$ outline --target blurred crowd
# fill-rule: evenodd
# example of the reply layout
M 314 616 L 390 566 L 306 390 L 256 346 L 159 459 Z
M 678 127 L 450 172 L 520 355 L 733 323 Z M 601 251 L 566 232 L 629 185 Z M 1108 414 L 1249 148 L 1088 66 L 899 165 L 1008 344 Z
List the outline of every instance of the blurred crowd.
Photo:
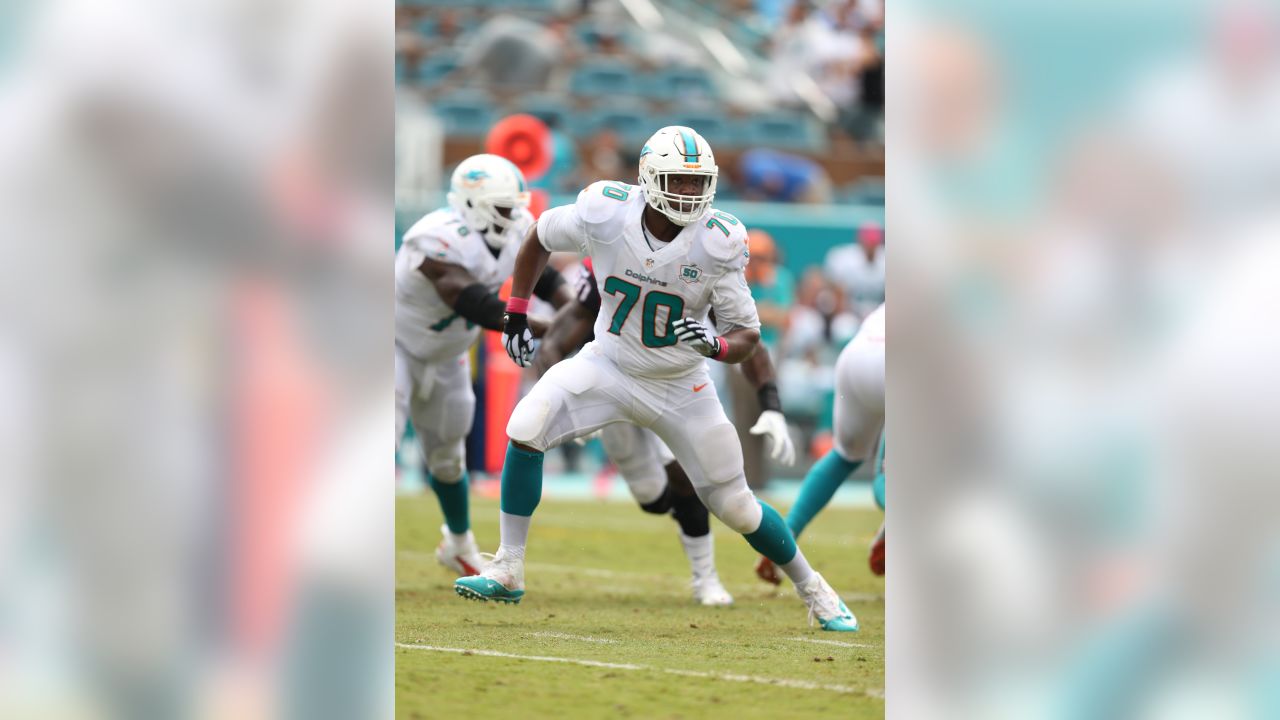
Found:
M 640 12 L 616 0 L 488 0 L 460 7 L 420 0 L 397 3 L 396 60 L 398 85 L 443 118 L 446 135 L 454 140 L 477 134 L 499 116 L 522 111 L 544 119 L 556 136 L 558 162 L 539 184 L 552 193 L 573 192 L 597 179 L 629 177 L 644 137 L 663 124 L 687 124 L 705 135 L 722 158 L 721 198 L 780 202 L 856 202 L 883 196 L 882 188 L 862 180 L 883 174 L 884 40 L 883 6 L 881 0 L 738 0 L 712 8 L 680 0 L 639 5 L 650 10 Z

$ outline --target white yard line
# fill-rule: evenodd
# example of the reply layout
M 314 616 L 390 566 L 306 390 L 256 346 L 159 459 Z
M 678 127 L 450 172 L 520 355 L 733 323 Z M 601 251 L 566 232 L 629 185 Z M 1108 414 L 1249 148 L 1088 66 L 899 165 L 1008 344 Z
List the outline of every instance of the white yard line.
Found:
M 808 690 L 823 690 L 847 694 L 864 694 L 872 697 L 883 698 L 883 690 L 875 689 L 864 690 L 841 685 L 831 685 L 802 680 L 676 669 L 625 663 L 613 663 L 581 659 L 557 657 L 522 655 L 489 650 L 432 646 L 397 642 L 396 647 L 409 649 L 525 660 L 555 662 L 593 667 L 635 671 L 646 670 L 675 675 L 738 682 L 745 682 Z
M 871 644 L 850 643 L 846 642 L 831 640 L 826 640 L 802 637 L 789 638 L 794 641 L 843 647 L 852 648 L 878 649 L 878 646 Z
M 446 652 L 467 655 L 475 655 L 538 661 L 557 662 L 594 667 L 600 667 L 612 669 L 637 670 L 648 669 L 644 666 L 631 664 L 616 663 L 579 659 L 544 656 L 533 656 L 513 654 L 488 650 L 444 647 L 402 643 L 397 642 L 396 646 L 404 649 L 425 650 L 439 652 Z
M 573 640 L 592 643 L 605 644 L 613 644 L 617 642 L 616 640 L 607 638 L 600 638 L 588 636 L 582 636 L 556 632 L 546 631 L 541 631 L 527 634 L 533 637 L 538 637 Z

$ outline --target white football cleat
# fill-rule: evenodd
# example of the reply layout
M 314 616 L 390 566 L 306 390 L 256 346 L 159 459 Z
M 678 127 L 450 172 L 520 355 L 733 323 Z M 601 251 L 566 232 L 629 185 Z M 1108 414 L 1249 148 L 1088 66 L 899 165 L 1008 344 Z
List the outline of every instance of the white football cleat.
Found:
M 830 631 L 851 632 L 859 630 L 858 621 L 838 595 L 819 573 L 815 572 L 806 581 L 796 586 L 797 593 L 809 608 L 810 625 L 816 617 L 823 630 Z
M 733 598 L 724 587 L 715 573 L 704 577 L 694 577 L 691 582 L 694 600 L 704 606 L 727 606 L 733 604 Z
M 443 537 L 435 552 L 436 558 L 440 564 L 451 569 L 460 577 L 479 574 L 484 565 L 472 533 L 469 529 L 460 541 L 448 528 L 446 524 L 441 529 Z

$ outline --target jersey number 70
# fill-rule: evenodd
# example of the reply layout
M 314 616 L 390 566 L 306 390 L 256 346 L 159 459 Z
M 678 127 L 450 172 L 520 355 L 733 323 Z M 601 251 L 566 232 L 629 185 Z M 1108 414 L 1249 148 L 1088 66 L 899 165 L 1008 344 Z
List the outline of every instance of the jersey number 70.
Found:
M 678 296 L 655 290 L 645 293 L 641 287 L 615 276 L 608 276 L 603 286 L 604 292 L 622 296 L 613 317 L 608 332 L 621 336 L 621 331 L 641 295 L 645 295 L 642 307 L 641 332 L 642 342 L 646 347 L 655 348 L 667 347 L 676 344 L 677 338 L 671 326 L 674 320 L 682 317 L 684 308 L 683 299 Z M 661 328 L 662 334 L 658 334 L 657 312 L 659 307 L 665 307 L 668 311 L 666 319 Z

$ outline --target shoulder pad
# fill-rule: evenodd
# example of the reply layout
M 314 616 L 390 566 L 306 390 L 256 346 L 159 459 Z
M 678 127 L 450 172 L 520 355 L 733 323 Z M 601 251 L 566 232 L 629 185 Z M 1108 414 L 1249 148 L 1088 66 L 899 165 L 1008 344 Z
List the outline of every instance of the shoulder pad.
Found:
M 619 215 L 622 210 L 640 198 L 640 187 L 616 181 L 596 181 L 580 192 L 576 204 L 577 213 L 583 222 L 592 225 L 599 225 Z
M 708 255 L 715 261 L 730 271 L 741 271 L 746 267 L 749 257 L 745 225 L 735 217 L 722 211 L 713 211 L 699 220 L 703 244 Z
M 452 213 L 438 211 L 428 215 L 417 222 L 406 232 L 403 243 L 426 259 L 461 265 L 465 263 L 466 255 L 466 247 L 471 241 L 472 232 Z

